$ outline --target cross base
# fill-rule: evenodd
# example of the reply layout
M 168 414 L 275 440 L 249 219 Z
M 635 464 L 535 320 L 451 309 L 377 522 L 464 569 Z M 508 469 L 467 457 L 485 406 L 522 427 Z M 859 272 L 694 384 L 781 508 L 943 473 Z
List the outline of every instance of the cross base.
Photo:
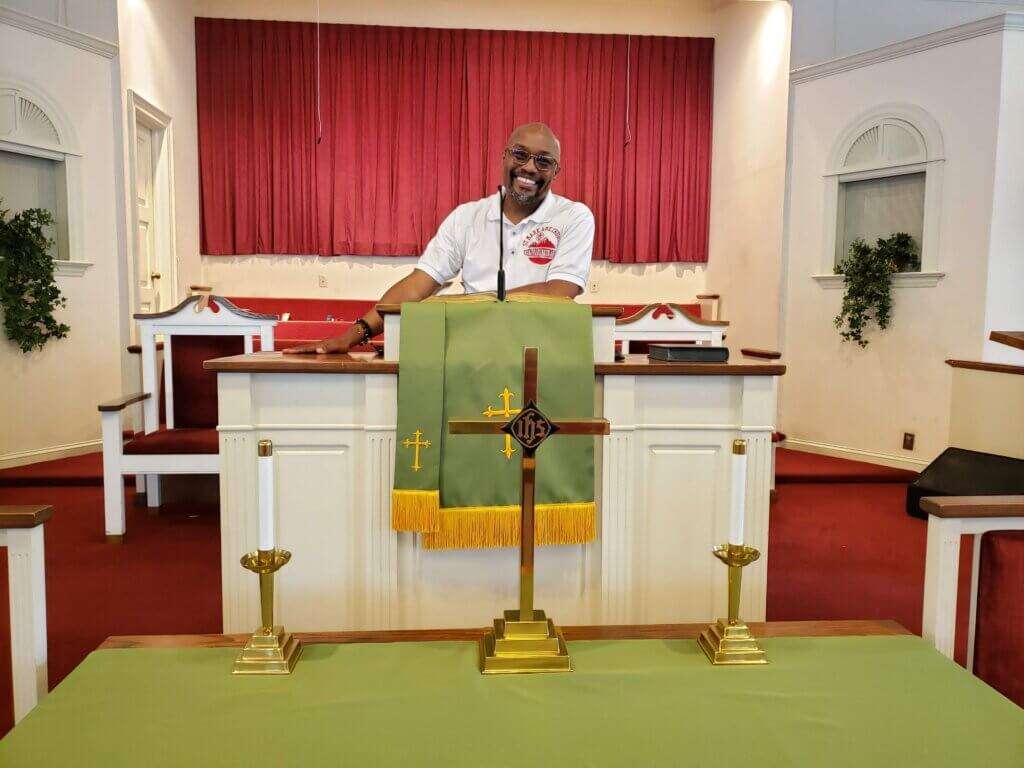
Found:
M 519 674 L 541 672 L 563 672 L 572 671 L 572 665 L 562 633 L 541 610 L 533 610 L 533 621 L 519 621 L 519 610 L 506 610 L 503 618 L 494 619 L 494 626 L 480 641 L 480 671 L 484 674 Z
M 729 623 L 721 619 L 702 632 L 697 643 L 714 665 L 755 665 L 768 663 L 767 655 L 750 632 L 748 626 L 742 622 Z

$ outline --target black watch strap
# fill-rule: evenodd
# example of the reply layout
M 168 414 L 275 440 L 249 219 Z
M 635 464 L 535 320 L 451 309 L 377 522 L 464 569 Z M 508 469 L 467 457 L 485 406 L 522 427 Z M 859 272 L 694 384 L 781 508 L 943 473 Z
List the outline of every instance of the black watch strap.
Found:
M 361 318 L 356 320 L 354 325 L 358 326 L 362 328 L 362 337 L 359 342 L 367 342 L 375 335 L 369 325 L 364 319 Z

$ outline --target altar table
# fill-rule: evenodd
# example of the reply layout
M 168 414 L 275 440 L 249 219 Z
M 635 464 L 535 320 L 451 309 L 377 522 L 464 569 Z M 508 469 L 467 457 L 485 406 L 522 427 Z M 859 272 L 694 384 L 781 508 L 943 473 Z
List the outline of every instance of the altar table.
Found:
M 212 766 L 487 766 L 558 764 L 573 766 L 716 766 L 724 763 L 769 768 L 896 766 L 1019 768 L 1024 757 L 1024 712 L 923 642 L 889 621 L 754 624 L 772 663 L 756 668 L 711 667 L 692 639 L 702 626 L 566 628 L 575 669 L 572 673 L 485 677 L 476 672 L 478 630 L 311 635 L 292 676 L 236 678 L 229 673 L 241 637 L 113 638 L 91 655 L 0 743 L 0 764 L 23 767 Z

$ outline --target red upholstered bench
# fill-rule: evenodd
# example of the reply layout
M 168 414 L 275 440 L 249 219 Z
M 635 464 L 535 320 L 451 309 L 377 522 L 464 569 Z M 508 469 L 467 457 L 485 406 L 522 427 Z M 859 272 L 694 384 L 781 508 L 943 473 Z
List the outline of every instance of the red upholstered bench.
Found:
M 281 319 L 275 329 L 275 343 L 278 350 L 299 344 L 340 335 L 377 303 L 375 300 L 236 296 L 229 299 L 236 306 L 252 311 L 281 317 L 287 314 L 287 319 Z M 674 305 L 684 309 L 701 319 L 711 319 L 703 316 L 710 311 L 711 305 L 703 300 L 699 302 Z M 596 306 L 618 306 L 623 308 L 623 317 L 635 315 L 647 306 L 642 304 L 607 303 Z M 714 307 L 718 307 L 716 297 Z

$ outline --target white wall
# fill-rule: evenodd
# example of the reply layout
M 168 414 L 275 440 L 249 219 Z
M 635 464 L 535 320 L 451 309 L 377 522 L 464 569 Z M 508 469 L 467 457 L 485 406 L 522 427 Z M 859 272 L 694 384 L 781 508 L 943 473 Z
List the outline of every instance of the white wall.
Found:
M 788 224 L 786 243 L 786 297 L 783 350 L 789 369 L 781 384 L 782 428 L 797 447 L 840 451 L 840 455 L 916 467 L 930 460 L 948 445 L 951 377 L 946 358 L 978 358 L 981 352 L 985 289 L 1000 112 L 1003 32 L 997 32 L 793 85 L 792 97 Z M 843 291 L 826 289 L 810 277 L 820 271 L 825 235 L 824 175 L 833 143 L 862 113 L 887 102 L 911 103 L 927 111 L 939 124 L 945 148 L 938 269 L 947 274 L 934 288 L 895 288 L 892 326 L 883 333 L 872 333 L 867 350 L 841 340 L 831 320 L 839 311 Z M 916 433 L 916 450 L 907 453 L 900 448 L 904 431 Z
M 43 351 L 25 355 L 3 337 L 0 342 L 0 467 L 55 456 L 63 450 L 74 452 L 92 444 L 99 436 L 98 403 L 122 393 L 118 358 L 119 326 L 115 285 L 119 282 L 119 248 L 117 212 L 118 191 L 112 171 L 120 150 L 112 129 L 112 116 L 118 113 L 115 83 L 116 62 L 57 41 L 0 23 L 0 76 L 26 81 L 59 105 L 75 133 L 82 154 L 83 220 L 82 252 L 69 254 L 72 260 L 94 262 L 81 277 L 61 277 L 56 280 L 68 303 L 57 315 L 72 328 L 68 339 L 49 342 Z
M 117 26 L 115 0 L 5 0 L 1 5 L 46 21 L 61 25 L 90 36 L 109 42 L 116 40 Z
M 1006 30 L 1003 36 L 1002 69 L 998 133 L 985 307 L 983 361 L 1024 364 L 1024 351 L 987 339 L 991 331 L 1024 331 L 1024 185 L 1020 182 L 1024 169 L 1024 86 L 1020 80 L 1024 69 L 1024 29 Z
M 175 246 L 177 258 L 177 278 L 174 295 L 179 300 L 187 295 L 188 285 L 201 281 L 202 273 L 199 255 L 198 151 L 196 102 L 194 14 L 191 0 L 133 0 L 118 3 L 119 36 L 122 96 L 132 90 L 171 117 L 174 163 Z M 127 145 L 124 152 L 124 166 L 129 165 Z M 122 115 L 126 114 L 126 103 L 123 98 Z
M 1024 10 L 1024 0 L 1000 3 L 977 0 L 791 0 L 793 8 L 792 67 L 798 68 L 872 49 L 1005 12 Z
M 595 263 L 591 281 L 598 289 L 585 295 L 585 302 L 687 300 L 706 290 L 723 294 L 723 316 L 734 321 L 729 343 L 776 346 L 778 331 L 778 294 L 784 166 L 790 7 L 784 2 L 717 2 L 654 0 L 624 4 L 611 0 L 588 3 L 585 15 L 574 0 L 528 0 L 516 6 L 515 17 L 529 20 L 531 28 L 554 31 L 715 37 L 715 101 L 711 193 L 710 255 L 707 268 L 677 264 L 642 266 Z M 231 258 L 203 256 L 204 282 L 227 295 L 293 295 L 373 299 L 412 268 L 413 259 L 389 259 L 247 256 Z M 404 1 L 374 4 L 345 0 L 322 0 L 322 22 L 482 28 L 509 28 L 509 7 L 487 2 Z M 315 3 L 226 0 L 199 0 L 195 8 L 198 16 L 313 21 Z M 327 287 L 318 286 L 322 274 Z

